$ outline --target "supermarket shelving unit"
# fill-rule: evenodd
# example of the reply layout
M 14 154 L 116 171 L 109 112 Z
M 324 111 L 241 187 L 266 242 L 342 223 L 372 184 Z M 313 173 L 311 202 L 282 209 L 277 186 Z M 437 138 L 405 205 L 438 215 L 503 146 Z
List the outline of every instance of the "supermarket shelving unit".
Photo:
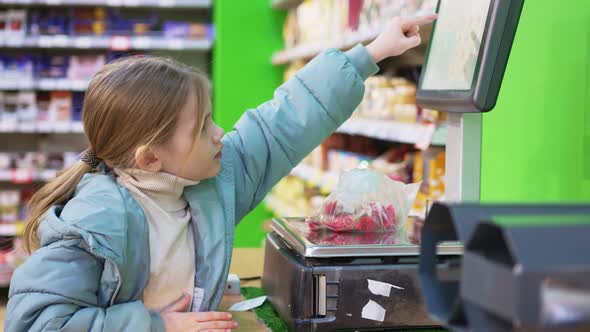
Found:
M 132 37 L 120 36 L 94 37 L 84 36 L 74 37 L 58 35 L 59 36 L 21 37 L 10 38 L 0 41 L 0 48 L 55 49 L 99 49 L 120 51 L 135 50 L 166 50 L 207 51 L 211 49 L 212 45 L 211 41 L 206 39 L 200 40 L 186 40 L 178 38 L 150 37 Z
M 357 118 L 353 117 L 343 124 L 336 132 L 345 134 L 368 137 L 389 142 L 433 146 L 445 146 L 447 129 L 444 124 L 436 128 L 432 125 L 426 125 L 415 123 L 405 123 L 389 120 Z M 275 52 L 270 60 L 273 65 L 284 65 L 296 61 L 310 59 L 329 48 L 347 50 L 360 43 L 367 44 L 376 38 L 382 30 L 382 27 L 373 27 L 358 31 L 343 33 L 335 39 L 310 42 Z M 322 193 L 327 194 L 337 185 L 339 173 L 320 170 L 301 163 L 292 171 L 290 175 L 300 178 L 307 184 L 318 188 Z M 422 44 L 416 48 L 408 51 L 402 56 L 386 60 L 381 66 L 391 66 L 420 67 L 424 62 L 426 51 L 431 32 L 431 26 L 426 26 L 421 29 Z M 298 215 L 289 205 L 281 202 L 271 193 L 265 201 L 267 208 L 282 216 L 287 212 L 291 215 Z M 271 6 L 277 10 L 291 10 L 303 2 L 299 0 L 271 0 Z M 412 211 L 416 214 L 421 215 L 422 211 Z M 417 11 L 416 15 L 425 14 Z
M 45 35 L 41 36 L 14 36 L 0 39 L 0 54 L 20 52 L 34 53 L 39 52 L 52 52 L 56 54 L 85 53 L 111 51 L 148 51 L 153 54 L 169 56 L 202 69 L 206 72 L 210 72 L 211 54 L 213 39 L 186 39 L 149 36 L 86 36 Z M 81 122 L 21 124 L 0 122 L 0 152 L 34 152 L 83 151 L 87 145 Z M 121 8 L 129 11 L 156 10 L 167 18 L 189 21 L 211 22 L 213 0 L 11 0 L 0 0 L 0 10 L 15 8 L 29 9 L 54 7 L 58 8 L 67 6 Z M 52 79 L 24 80 L 0 80 L 0 91 L 67 91 L 84 92 L 90 82 L 86 80 Z M 39 185 L 55 176 L 58 170 L 0 169 L 0 190 L 8 190 Z M 22 220 L 15 223 L 0 223 L 0 237 L 7 239 L 21 234 L 23 229 Z M 3 269 L 0 275 L 0 287 L 7 286 L 11 275 Z
M 212 0 L 0 0 L 0 5 L 7 5 L 50 6 L 97 6 L 120 7 L 155 7 L 177 9 L 200 9 L 198 8 L 209 9 L 212 5 Z

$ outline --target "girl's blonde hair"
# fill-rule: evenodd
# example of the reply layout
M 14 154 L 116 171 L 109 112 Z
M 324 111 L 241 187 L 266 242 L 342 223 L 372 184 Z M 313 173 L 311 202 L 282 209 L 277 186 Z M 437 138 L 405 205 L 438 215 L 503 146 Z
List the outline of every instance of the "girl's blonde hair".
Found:
M 108 64 L 95 75 L 86 92 L 83 108 L 83 120 L 84 130 L 89 142 L 89 148 L 97 158 L 102 159 L 111 168 L 131 168 L 135 162 L 135 151 L 142 146 L 153 146 L 167 143 L 174 133 L 180 113 L 185 107 L 190 93 L 195 93 L 197 102 L 197 129 L 195 141 L 202 131 L 205 117 L 211 107 L 210 100 L 210 84 L 208 78 L 202 73 L 169 59 L 154 57 L 128 57 Z M 70 198 L 83 175 L 93 170 L 87 163 L 80 161 L 66 169 L 35 193 L 28 206 L 29 214 L 26 220 L 23 242 L 24 249 L 30 253 L 39 247 L 37 230 L 49 208 L 55 205 L 65 204 Z

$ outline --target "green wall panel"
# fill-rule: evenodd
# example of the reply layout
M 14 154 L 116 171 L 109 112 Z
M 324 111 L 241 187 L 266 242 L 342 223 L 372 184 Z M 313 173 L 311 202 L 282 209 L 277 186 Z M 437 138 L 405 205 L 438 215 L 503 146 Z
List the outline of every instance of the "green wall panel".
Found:
M 550 0 L 527 0 L 512 51 L 497 106 L 492 112 L 483 116 L 482 173 L 481 199 L 485 202 L 579 202 L 590 201 L 590 100 L 590 0 L 572 0 L 565 2 Z
M 283 69 L 272 66 L 270 62 L 272 52 L 282 49 L 282 37 L 280 33 L 284 19 L 285 13 L 272 10 L 269 0 L 215 0 L 214 5 L 214 22 L 216 29 L 216 38 L 213 56 L 213 72 L 214 120 L 228 132 L 246 109 L 252 108 L 272 98 L 273 91 L 282 83 L 282 77 Z M 260 205 L 242 221 L 237 230 L 235 247 L 257 247 L 261 245 L 264 237 L 262 223 L 272 215 Z

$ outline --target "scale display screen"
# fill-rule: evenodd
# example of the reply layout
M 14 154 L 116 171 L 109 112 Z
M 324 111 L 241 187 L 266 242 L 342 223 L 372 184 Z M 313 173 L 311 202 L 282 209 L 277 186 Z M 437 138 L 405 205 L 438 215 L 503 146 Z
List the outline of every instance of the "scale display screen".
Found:
M 471 90 L 475 71 L 477 64 L 491 0 L 444 0 L 440 2 L 436 32 L 431 42 L 428 66 L 426 67 L 422 88 L 426 90 Z
M 424 107 L 449 112 L 487 112 L 495 106 L 520 17 L 524 0 L 439 0 L 437 8 L 438 17 L 434 24 L 417 96 L 418 104 Z

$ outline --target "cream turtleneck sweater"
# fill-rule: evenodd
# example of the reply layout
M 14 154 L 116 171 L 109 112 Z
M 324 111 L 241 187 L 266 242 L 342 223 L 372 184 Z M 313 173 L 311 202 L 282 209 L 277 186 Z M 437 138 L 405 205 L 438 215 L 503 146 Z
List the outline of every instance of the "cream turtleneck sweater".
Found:
M 190 227 L 191 217 L 187 203 L 183 196 L 184 187 L 197 184 L 198 182 L 185 179 L 166 173 L 153 173 L 135 169 L 113 169 L 118 176 L 117 182 L 127 188 L 142 208 L 149 226 L 150 260 L 150 277 L 143 294 L 143 301 L 148 310 L 160 310 L 178 299 L 185 292 L 192 296 L 194 288 L 195 264 L 193 235 Z

